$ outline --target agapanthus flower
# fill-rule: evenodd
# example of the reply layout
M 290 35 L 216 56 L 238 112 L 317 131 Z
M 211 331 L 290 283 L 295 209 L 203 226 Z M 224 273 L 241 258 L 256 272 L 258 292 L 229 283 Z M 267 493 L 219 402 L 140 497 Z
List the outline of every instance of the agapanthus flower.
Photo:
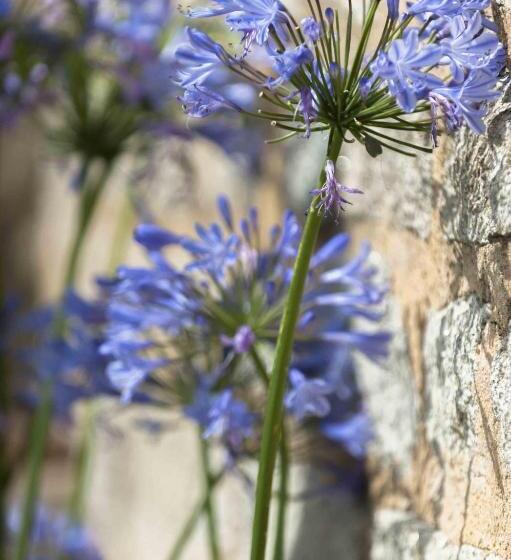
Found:
M 93 540 L 89 530 L 83 526 L 71 520 L 63 513 L 55 512 L 40 503 L 35 511 L 35 517 L 30 538 L 27 560 L 39 560 L 49 558 L 65 557 L 70 560 L 101 560 L 103 557 Z M 6 524 L 10 539 L 14 541 L 21 528 L 22 515 L 19 506 L 13 506 L 8 512 Z
M 158 402 L 181 406 L 187 415 L 200 424 L 206 436 L 216 436 L 229 448 L 242 449 L 256 429 L 256 385 L 263 382 L 258 369 L 251 371 L 247 367 L 262 346 L 275 345 L 301 232 L 297 218 L 289 211 L 285 213 L 282 224 L 271 228 L 267 239 L 261 234 L 257 210 L 253 209 L 236 226 L 228 199 L 221 197 L 218 204 L 221 221 L 208 226 L 196 225 L 197 238 L 166 231 L 151 224 L 137 228 L 135 238 L 147 251 L 152 264 L 149 268 L 120 268 L 109 298 L 106 340 L 101 349 L 112 360 L 107 372 L 126 402 L 134 389 L 149 395 Z M 296 363 L 291 370 L 301 370 L 308 345 L 342 348 L 348 353 L 360 351 L 376 361 L 384 356 L 389 333 L 350 331 L 349 317 L 363 317 L 371 322 L 378 321 L 386 288 L 375 281 L 376 270 L 367 264 L 368 246 L 354 259 L 338 264 L 349 243 L 349 236 L 341 233 L 321 247 L 314 255 L 303 301 L 295 348 Z M 303 379 L 293 373 L 288 401 L 290 413 L 300 420 L 309 415 L 325 416 L 333 405 L 342 401 L 339 383 L 330 385 L 325 369 Z M 188 261 L 178 268 L 166 259 L 164 252 L 168 245 L 181 247 L 188 255 Z M 331 321 L 327 313 L 335 309 L 336 321 Z
M 290 376 L 291 388 L 286 395 L 285 402 L 286 407 L 291 410 L 298 420 L 302 420 L 308 416 L 319 417 L 326 417 L 330 411 L 330 404 L 326 396 L 333 392 L 333 388 L 323 379 L 307 379 L 302 372 L 296 369 L 291 369 L 289 376 Z
M 92 398 L 99 395 L 114 394 L 115 389 L 105 375 L 107 362 L 99 350 L 102 343 L 102 330 L 105 320 L 105 308 L 101 302 L 88 302 L 72 291 L 66 295 L 62 306 L 49 307 L 40 309 L 21 315 L 13 320 L 6 335 L 6 351 L 18 368 L 18 378 L 23 382 L 16 388 L 18 397 L 24 402 L 31 405 L 37 402 L 40 395 L 40 387 L 51 381 L 54 414 L 60 419 L 69 420 L 72 405 L 79 400 Z M 55 326 L 61 321 L 66 321 L 66 329 L 60 334 Z
M 477 119 L 472 119 L 462 110 L 459 123 L 448 116 L 451 131 L 466 123 L 476 132 L 481 132 L 480 118 L 486 114 L 488 101 L 496 98 L 497 79 L 502 67 L 502 49 L 493 26 L 483 13 L 489 1 L 468 1 L 424 0 L 408 2 L 406 11 L 400 13 L 400 1 L 392 0 L 386 2 L 387 22 L 383 29 L 376 30 L 376 16 L 382 2 L 372 0 L 368 5 L 363 23 L 362 41 L 357 46 L 351 34 L 353 14 L 352 3 L 347 4 L 348 18 L 340 18 L 337 10 L 310 3 L 311 13 L 298 24 L 291 12 L 278 2 L 264 1 L 221 0 L 211 8 L 191 10 L 189 15 L 196 18 L 227 14 L 229 21 L 237 10 L 252 24 L 244 28 L 233 26 L 234 30 L 256 34 L 259 42 L 265 49 L 269 64 L 262 64 L 228 53 L 228 49 L 207 68 L 208 76 L 213 78 L 219 71 L 218 61 L 227 70 L 257 87 L 265 104 L 258 112 L 258 117 L 268 119 L 274 127 L 284 130 L 283 140 L 301 133 L 306 137 L 315 132 L 338 130 L 345 139 L 348 132 L 358 141 L 364 144 L 371 155 L 379 155 L 385 147 L 407 155 L 414 155 L 414 150 L 431 151 L 429 147 L 402 140 L 392 134 L 402 131 L 433 132 L 433 137 L 439 134 L 438 120 L 444 107 L 435 102 L 436 120 L 432 119 L 432 100 L 436 99 L 436 91 L 454 88 L 449 98 L 457 97 L 457 86 L 471 80 L 471 71 L 484 71 L 496 79 L 486 81 L 487 92 L 471 105 L 477 113 Z M 204 117 L 215 111 L 197 110 L 195 104 L 184 105 L 185 112 Z M 258 13 L 266 13 L 261 20 L 247 16 L 257 6 Z M 372 52 L 367 48 L 372 34 L 379 49 Z M 180 73 L 194 75 L 195 69 L 191 60 L 188 70 L 181 68 Z M 210 99 L 214 100 L 215 87 L 212 83 L 208 91 Z M 230 105 L 234 109 L 251 114 L 251 110 Z M 273 73 L 268 76 L 267 67 L 273 68 Z M 215 110 L 219 102 L 211 101 Z M 422 119 L 411 115 L 422 114 Z
M 246 51 L 254 41 L 260 46 L 264 45 L 269 41 L 271 29 L 275 31 L 279 37 L 284 38 L 286 34 L 286 25 L 289 21 L 284 5 L 278 0 L 214 0 L 213 7 L 191 9 L 186 13 L 193 18 L 200 18 L 226 15 L 226 21 L 231 29 L 242 33 Z
M 328 160 L 325 167 L 326 180 L 323 186 L 318 189 L 314 189 L 311 193 L 319 197 L 318 207 L 327 213 L 338 215 L 343 210 L 345 204 L 351 204 L 348 200 L 344 198 L 343 194 L 362 194 L 361 190 L 341 184 L 337 179 L 335 173 L 335 164 L 330 160 Z

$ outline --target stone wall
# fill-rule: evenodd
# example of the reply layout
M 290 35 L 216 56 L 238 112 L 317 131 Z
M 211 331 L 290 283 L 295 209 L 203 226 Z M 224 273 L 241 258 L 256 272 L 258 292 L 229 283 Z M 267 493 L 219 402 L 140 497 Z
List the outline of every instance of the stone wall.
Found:
M 435 156 L 411 160 L 387 154 L 381 161 L 364 166 L 365 154 L 353 151 L 348 165 L 349 185 L 360 186 L 367 192 L 359 214 L 352 214 L 350 226 L 355 235 L 372 239 L 378 259 L 386 270 L 393 295 L 389 306 L 388 327 L 396 333 L 389 363 L 381 368 L 360 360 L 360 373 L 369 411 L 374 419 L 376 437 L 371 449 L 370 465 L 374 516 L 373 560 L 416 559 L 511 559 L 511 123 L 511 87 L 509 83 L 488 118 L 488 137 L 476 137 L 465 129 L 454 137 L 444 139 Z M 495 1 L 493 8 L 504 36 L 511 28 L 511 1 Z

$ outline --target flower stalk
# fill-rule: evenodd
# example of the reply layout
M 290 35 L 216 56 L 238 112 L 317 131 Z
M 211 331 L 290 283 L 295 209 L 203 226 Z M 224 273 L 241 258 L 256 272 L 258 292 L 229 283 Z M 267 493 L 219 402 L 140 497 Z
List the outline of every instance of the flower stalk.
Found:
M 203 436 L 200 430 L 199 434 L 201 453 L 201 462 L 203 471 L 205 491 L 205 496 L 204 507 L 207 519 L 210 559 L 213 560 L 220 560 L 221 556 L 218 538 L 216 511 L 213 498 L 213 490 L 217 480 L 212 472 L 210 461 L 210 453 L 209 442 Z
M 264 419 L 256 492 L 256 500 L 252 534 L 251 560 L 264 560 L 266 551 L 268 524 L 276 458 L 282 432 L 283 404 L 292 352 L 296 325 L 300 314 L 301 303 L 311 258 L 317 239 L 322 221 L 323 213 L 318 206 L 319 198 L 315 197 L 311 203 L 298 252 L 277 342 Z M 343 135 L 341 131 L 332 129 L 330 136 L 326 159 L 335 163 L 338 159 L 342 145 Z M 319 184 L 323 184 L 326 178 L 324 169 L 321 174 Z
M 33 422 L 29 444 L 29 459 L 27 488 L 23 503 L 21 527 L 15 549 L 15 560 L 25 560 L 27 556 L 37 503 L 39 496 L 44 455 L 50 429 L 53 406 L 53 382 L 51 378 L 44 381 L 40 395 L 40 399 Z M 68 262 L 65 271 L 64 292 L 75 284 L 79 260 L 86 236 L 99 200 L 112 169 L 112 162 L 107 162 L 104 166 L 97 180 L 84 185 L 79 206 L 78 225 L 74 240 L 69 253 Z M 62 335 L 66 327 L 62 308 L 54 319 L 54 331 L 57 336 Z M 84 162 L 85 178 L 90 174 L 90 161 L 86 158 Z

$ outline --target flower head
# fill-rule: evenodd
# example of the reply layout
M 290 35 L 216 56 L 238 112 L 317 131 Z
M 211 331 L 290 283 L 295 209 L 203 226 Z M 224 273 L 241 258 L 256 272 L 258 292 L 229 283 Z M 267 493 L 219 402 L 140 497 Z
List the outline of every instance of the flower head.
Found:
M 344 198 L 343 193 L 354 194 L 363 194 L 361 190 L 345 186 L 338 181 L 335 175 L 335 165 L 333 161 L 328 160 L 325 167 L 326 180 L 322 188 L 311 191 L 311 194 L 318 196 L 320 200 L 318 206 L 321 210 L 327 213 L 331 213 L 337 216 L 343 209 L 345 204 L 352 204 Z
M 337 11 L 330 7 L 322 15 L 321 5 L 310 4 L 311 13 L 298 26 L 292 13 L 280 3 L 272 0 L 218 0 L 213 7 L 190 11 L 193 18 L 225 14 L 233 29 L 241 32 L 249 43 L 256 37 L 259 44 L 263 45 L 274 72 L 268 76 L 267 65 L 252 62 L 249 58 L 223 54 L 222 66 L 262 90 L 260 96 L 266 103 L 258 112 L 258 116 L 269 120 L 273 126 L 287 131 L 280 141 L 301 133 L 307 138 L 314 132 L 338 130 L 344 137 L 349 131 L 354 139 L 364 144 L 370 154 L 376 157 L 386 148 L 412 156 L 415 151 L 432 151 L 429 147 L 403 141 L 393 135 L 403 130 L 422 132 L 434 129 L 434 137 L 440 132 L 437 121 L 432 118 L 432 103 L 437 97 L 437 90 L 456 86 L 471 80 L 470 75 L 472 71 L 483 71 L 494 77 L 495 81 L 488 80 L 486 94 L 475 108 L 477 113 L 486 114 L 488 101 L 495 98 L 496 81 L 502 67 L 502 47 L 495 33 L 495 27 L 482 11 L 488 6 L 488 0 L 422 0 L 408 3 L 408 11 L 400 15 L 400 1 L 387 0 L 388 19 L 383 29 L 376 30 L 378 2 L 371 3 L 364 19 L 364 41 L 355 49 L 350 24 L 344 31 Z M 380 47 L 371 53 L 367 47 L 369 35 L 380 33 L 374 40 Z M 460 111 L 461 119 L 475 130 L 480 130 L 466 112 Z M 422 120 L 408 115 L 420 113 L 426 115 Z M 351 2 L 347 7 L 350 21 L 353 16 Z M 216 66 L 209 76 L 218 74 Z M 357 56 L 349 57 L 349 52 L 356 52 Z M 203 116 L 209 111 L 196 111 Z M 449 98 L 457 96 L 456 89 Z

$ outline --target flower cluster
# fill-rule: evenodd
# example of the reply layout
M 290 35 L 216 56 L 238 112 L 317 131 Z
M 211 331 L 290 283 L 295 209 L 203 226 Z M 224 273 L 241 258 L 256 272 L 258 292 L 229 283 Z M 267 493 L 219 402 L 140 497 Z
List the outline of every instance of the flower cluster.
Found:
M 99 351 L 100 346 L 103 342 L 102 333 L 106 319 L 104 303 L 98 302 L 88 302 L 70 290 L 66 296 L 62 307 L 44 308 L 13 318 L 4 341 L 4 351 L 18 367 L 15 390 L 20 400 L 29 405 L 35 405 L 40 397 L 40 388 L 51 380 L 53 410 L 57 418 L 63 420 L 70 420 L 72 405 L 79 400 L 92 398 L 98 395 L 113 394 L 113 389 L 105 375 L 106 361 Z
M 111 359 L 107 371 L 111 381 L 127 403 L 136 391 L 144 392 L 157 402 L 182 407 L 185 414 L 199 423 L 206 437 L 219 437 L 232 456 L 253 450 L 260 424 L 261 402 L 268 379 L 264 360 L 275 346 L 301 233 L 297 218 L 289 211 L 285 213 L 282 225 L 272 227 L 266 240 L 262 237 L 257 210 L 253 208 L 236 226 L 228 199 L 220 197 L 218 203 L 221 221 L 207 227 L 196 225 L 197 238 L 172 233 L 153 224 L 142 224 L 135 230 L 135 238 L 145 249 L 153 265 L 149 268 L 120 267 L 108 300 L 108 323 L 102 352 Z M 380 320 L 385 288 L 375 281 L 375 269 L 368 265 L 369 246 L 364 245 L 359 255 L 352 260 L 340 262 L 350 237 L 340 233 L 323 245 L 313 257 L 302 304 L 286 403 L 289 412 L 298 422 L 310 417 L 323 418 L 323 426 L 337 426 L 336 439 L 352 450 L 364 447 L 342 432 L 339 425 L 350 421 L 361 412 L 349 363 L 350 351 L 360 351 L 375 361 L 385 356 L 389 333 L 353 331 L 348 319 L 359 316 L 373 322 Z M 190 258 L 184 268 L 176 268 L 163 254 L 168 247 L 185 251 Z M 319 359 L 339 354 L 343 354 L 333 362 Z M 357 433 L 364 441 L 368 431 Z
M 429 148 L 396 138 L 391 131 L 431 131 L 435 142 L 438 132 L 438 120 L 444 116 L 449 131 L 456 130 L 465 122 L 476 132 L 483 133 L 487 102 L 498 98 L 497 82 L 504 63 L 504 51 L 498 40 L 493 23 L 485 17 L 484 12 L 491 2 L 420 0 L 408 3 L 408 8 L 401 13 L 399 0 L 371 0 L 365 13 L 360 41 L 356 44 L 353 37 L 353 9 L 351 0 L 347 4 L 344 18 L 337 9 L 322 8 L 320 2 L 308 2 L 311 13 L 299 23 L 282 2 L 275 0 L 216 0 L 210 8 L 188 10 L 188 17 L 200 18 L 224 15 L 229 28 L 242 34 L 243 52 L 234 55 L 201 31 L 189 31 L 189 47 L 180 47 L 175 54 L 178 67 L 174 80 L 185 90 L 181 98 L 186 113 L 195 117 L 203 117 L 222 109 L 246 110 L 236 100 L 209 83 L 219 68 L 228 68 L 241 80 L 256 87 L 266 104 L 255 116 L 270 120 L 273 126 L 287 131 L 286 138 L 299 134 L 309 137 L 312 132 L 336 129 L 347 139 L 347 133 L 365 145 L 371 155 L 378 155 L 384 147 L 409 155 Z M 251 52 L 258 46 L 263 47 L 270 64 L 260 65 L 251 60 Z M 373 37 L 377 14 L 383 6 L 387 11 L 385 23 L 379 31 L 379 37 Z M 193 48 L 195 55 L 193 62 L 179 55 L 185 48 Z M 268 75 L 265 68 L 273 66 L 274 74 Z M 377 44 L 375 51 L 368 48 L 371 43 Z
M 30 543 L 27 560 L 37 560 L 62 557 L 71 560 L 101 560 L 102 556 L 94 543 L 88 530 L 82 526 L 73 522 L 63 514 L 52 511 L 40 503 L 35 512 L 35 518 L 31 534 Z M 6 523 L 10 538 L 13 540 L 20 531 L 21 525 L 21 512 L 19 507 L 12 507 L 8 512 Z
M 53 112 L 48 124 L 55 147 L 66 155 L 76 155 L 89 162 L 95 159 L 110 162 L 128 149 L 134 149 L 148 160 L 147 156 L 157 140 L 173 136 L 189 139 L 193 132 L 201 135 L 204 127 L 196 126 L 192 129 L 180 123 L 172 102 L 179 92 L 170 77 L 176 69 L 173 52 L 178 36 L 175 31 L 175 10 L 167 0 L 57 0 L 45 1 L 28 11 L 9 0 L 2 0 L 0 12 L 0 127 L 13 126 L 20 117 L 41 107 L 51 107 Z M 220 124 L 215 135 L 207 128 L 203 133 L 230 154 L 243 156 L 245 142 L 238 142 L 235 149 L 232 140 L 232 130 Z M 245 108 L 253 99 L 247 96 L 247 88 L 229 89 L 225 75 L 222 82 L 232 96 L 242 98 Z M 258 143 L 254 142 L 249 153 L 250 163 L 260 156 L 255 149 Z

